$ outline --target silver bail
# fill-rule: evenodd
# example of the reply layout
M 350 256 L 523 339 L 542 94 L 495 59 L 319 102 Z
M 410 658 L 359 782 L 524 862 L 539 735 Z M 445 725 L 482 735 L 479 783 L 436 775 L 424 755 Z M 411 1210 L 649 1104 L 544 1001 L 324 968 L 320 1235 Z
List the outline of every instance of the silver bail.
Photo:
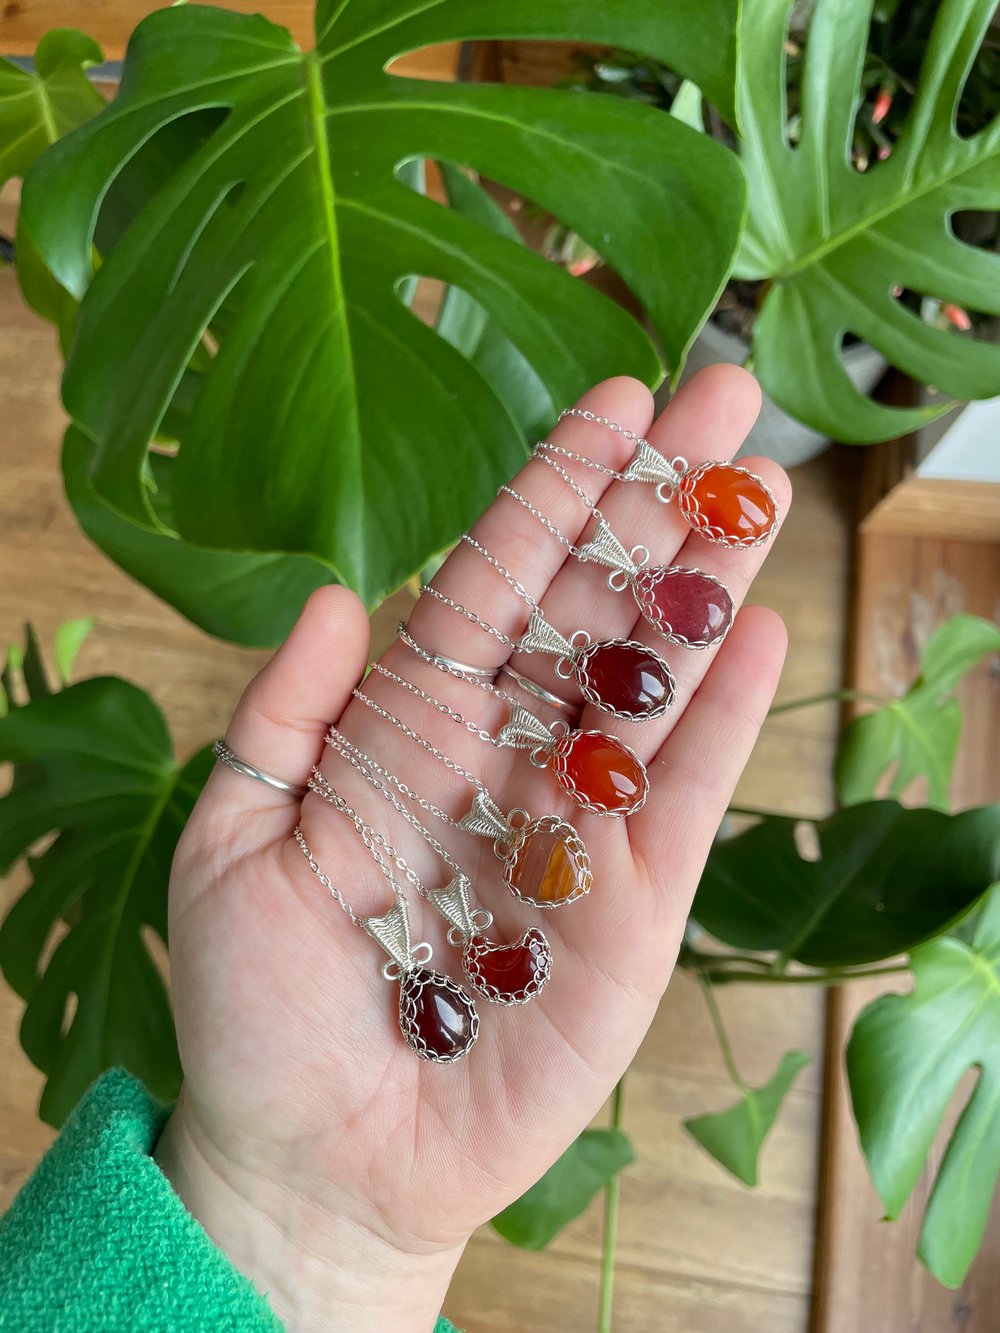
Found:
M 580 561 L 597 563 L 617 573 L 622 573 L 630 579 L 634 577 L 639 569 L 629 553 L 611 530 L 606 521 L 602 519 L 599 523 L 593 539 L 577 549 L 577 557 Z
M 637 442 L 633 457 L 623 474 L 624 480 L 634 480 L 656 484 L 664 484 L 673 489 L 679 484 L 682 474 L 675 469 L 670 462 L 643 438 Z
M 464 937 L 468 938 L 476 933 L 476 928 L 472 918 L 469 894 L 471 883 L 466 875 L 458 873 L 446 887 L 428 891 L 428 900 Z
M 570 642 L 546 621 L 540 609 L 536 608 L 532 613 L 527 629 L 516 644 L 515 651 L 528 652 L 541 652 L 561 658 L 573 659 L 576 651 Z
M 534 749 L 551 746 L 557 739 L 549 728 L 535 715 L 521 704 L 512 704 L 509 719 L 500 729 L 495 738 L 495 744 L 499 747 L 506 747 Z
M 412 957 L 409 924 L 406 903 L 398 898 L 393 907 L 382 916 L 362 918 L 359 923 L 369 935 L 376 940 L 393 961 L 397 963 L 401 971 L 405 972 L 414 966 Z
M 458 822 L 458 828 L 473 835 L 505 840 L 510 838 L 512 829 L 502 812 L 486 791 L 476 791 L 469 813 Z

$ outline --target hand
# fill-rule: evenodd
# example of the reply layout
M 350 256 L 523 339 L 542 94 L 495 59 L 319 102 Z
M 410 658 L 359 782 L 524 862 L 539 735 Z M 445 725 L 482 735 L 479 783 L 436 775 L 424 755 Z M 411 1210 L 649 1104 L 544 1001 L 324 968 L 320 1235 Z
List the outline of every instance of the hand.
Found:
M 632 595 L 611 592 L 599 567 L 577 563 L 514 499 L 502 494 L 477 523 L 473 534 L 524 583 L 557 628 L 639 638 L 662 648 L 677 677 L 677 700 L 664 718 L 637 726 L 585 707 L 581 724 L 622 736 L 648 765 L 652 791 L 645 806 L 627 821 L 580 812 L 519 752 L 495 749 L 385 678 L 372 674 L 364 690 L 482 778 L 501 807 L 565 814 L 585 839 L 595 876 L 590 896 L 552 912 L 534 912 L 505 893 L 491 845 L 438 824 L 433 828 L 473 878 L 475 902 L 495 912 L 494 939 L 514 939 L 528 924 L 542 927 L 553 952 L 552 979 L 540 998 L 509 1009 L 477 999 L 482 1035 L 467 1059 L 451 1066 L 426 1063 L 403 1044 L 395 1016 L 397 988 L 379 975 L 385 956 L 324 891 L 290 834 L 298 821 L 320 865 L 360 916 L 388 909 L 393 897 L 349 821 L 313 793 L 300 801 L 217 765 L 188 825 L 175 858 L 170 907 L 172 983 L 185 1084 L 157 1157 L 190 1209 L 292 1328 L 428 1333 L 470 1232 L 525 1192 L 594 1117 L 641 1042 L 670 976 L 703 862 L 772 698 L 786 645 L 782 623 L 766 608 L 743 609 L 720 649 L 695 652 L 663 644 L 637 616 Z M 246 690 L 226 736 L 235 753 L 268 772 L 302 785 L 317 762 L 335 788 L 393 841 L 429 888 L 443 886 L 451 874 L 378 794 L 322 742 L 330 721 L 414 788 L 459 817 L 468 810 L 473 789 L 350 695 L 365 667 L 369 639 L 365 612 L 350 592 L 330 586 L 313 595 L 286 644 Z M 760 396 L 749 374 L 716 366 L 693 377 L 653 426 L 651 395 L 635 381 L 619 377 L 594 388 L 580 404 L 650 438 L 666 457 L 681 453 L 692 463 L 730 457 L 753 423 Z M 692 565 L 722 577 L 738 605 L 769 547 L 731 552 L 690 533 L 675 507 L 658 504 L 650 486 L 612 482 L 592 468 L 568 465 L 628 545 L 642 542 L 655 562 Z M 437 587 L 510 634 L 524 628 L 524 606 L 476 551 L 461 543 L 434 580 Z M 497 641 L 426 595 L 411 614 L 410 627 L 420 644 L 466 662 L 496 665 L 504 653 Z M 423 662 L 397 640 L 382 660 L 493 732 L 507 716 L 503 703 Z M 535 459 L 514 483 L 573 540 L 587 526 L 587 510 L 553 471 Z M 618 468 L 628 460 L 631 444 L 596 424 L 566 418 L 551 438 Z M 410 908 L 414 939 L 434 942 L 434 967 L 461 979 L 459 955 L 444 942 L 441 919 L 417 899 Z M 573 691 L 536 654 L 516 665 L 569 698 Z M 791 488 L 776 464 L 751 458 L 786 512 Z

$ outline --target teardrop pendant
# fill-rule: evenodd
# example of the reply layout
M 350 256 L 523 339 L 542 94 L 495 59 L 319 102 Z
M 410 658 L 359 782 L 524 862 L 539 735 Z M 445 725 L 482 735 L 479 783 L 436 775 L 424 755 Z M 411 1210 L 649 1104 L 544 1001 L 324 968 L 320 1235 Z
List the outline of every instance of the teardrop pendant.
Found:
M 650 625 L 670 642 L 692 649 L 707 648 L 721 642 L 731 627 L 735 613 L 732 598 L 728 590 L 720 580 L 701 571 L 678 566 L 660 567 L 638 570 L 632 581 L 632 590 L 641 613 Z
M 632 750 L 624 742 L 600 732 L 575 730 L 560 738 L 547 754 L 548 763 L 563 790 L 584 808 L 595 813 L 623 817 L 633 814 L 642 807 L 648 795 L 649 783 L 645 767 Z
M 680 511 L 692 529 L 710 541 L 733 548 L 749 548 L 762 544 L 773 534 L 777 521 L 777 505 L 774 495 L 760 477 L 745 468 L 732 463 L 707 462 L 683 474 L 676 490 Z
M 361 918 L 359 924 L 384 950 L 392 960 L 383 965 L 382 974 L 389 981 L 399 981 L 399 1026 L 405 1042 L 421 1058 L 440 1063 L 452 1063 L 466 1056 L 478 1038 L 479 1019 L 474 1001 L 456 982 L 426 966 L 432 955 L 431 946 L 425 942 L 411 946 L 408 912 L 405 900 L 399 899 L 384 916 Z
M 619 639 L 592 643 L 574 655 L 572 662 L 572 673 L 585 699 L 602 711 L 627 720 L 645 721 L 661 717 L 672 704 L 676 689 L 674 677 L 667 663 L 653 650 L 635 641 Z

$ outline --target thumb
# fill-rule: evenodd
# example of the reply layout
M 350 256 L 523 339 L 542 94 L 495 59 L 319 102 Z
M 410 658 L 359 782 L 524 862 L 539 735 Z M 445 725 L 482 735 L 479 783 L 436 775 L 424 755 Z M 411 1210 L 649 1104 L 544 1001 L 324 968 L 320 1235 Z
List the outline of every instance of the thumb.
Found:
M 368 617 L 355 593 L 331 584 L 313 592 L 285 643 L 246 688 L 226 732 L 225 741 L 237 759 L 285 783 L 303 788 L 322 752 L 325 732 L 339 717 L 366 667 L 369 643 Z M 298 819 L 301 796 L 268 785 L 236 771 L 221 762 L 216 765 L 195 811 L 195 818 L 229 822 L 233 818 L 241 820 L 241 851 L 255 850 L 246 841 L 253 827 L 252 841 L 262 846 L 289 832 Z

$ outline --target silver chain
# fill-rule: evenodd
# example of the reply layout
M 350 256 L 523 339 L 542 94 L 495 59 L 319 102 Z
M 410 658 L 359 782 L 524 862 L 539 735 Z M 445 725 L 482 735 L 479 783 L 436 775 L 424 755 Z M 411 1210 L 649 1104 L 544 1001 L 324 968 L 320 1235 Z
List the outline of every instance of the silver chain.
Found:
M 588 457 L 583 454 L 546 441 L 539 441 L 535 444 L 532 455 L 542 461 L 546 461 L 546 454 L 557 455 L 571 461 L 585 465 L 611 479 L 622 481 L 627 481 L 625 473 Z
M 431 754 L 447 767 L 472 785 L 484 795 L 489 796 L 488 790 L 482 780 L 432 745 L 429 741 L 411 728 L 397 717 L 359 689 L 355 688 L 352 692 L 357 699 L 395 727 L 427 752 Z
M 655 449 L 647 440 L 618 423 L 584 409 L 570 408 L 562 411 L 559 416 L 559 420 L 570 417 L 586 420 L 601 426 L 631 442 L 637 447 L 643 445 L 650 449 Z M 547 441 L 540 441 L 534 448 L 549 450 L 570 460 L 581 463 L 618 480 L 630 480 L 626 475 L 594 460 L 583 454 L 577 453 Z M 682 474 L 687 471 L 689 465 L 685 457 L 677 455 L 669 463 L 674 470 Z
M 474 625 L 480 628 L 498 640 L 505 647 L 513 651 L 514 641 L 502 631 L 488 623 L 477 614 L 431 585 L 421 585 L 420 592 L 428 594 L 464 617 Z
M 386 678 L 401 686 L 436 710 L 462 726 L 472 734 L 491 744 L 496 744 L 492 733 L 466 718 L 460 712 L 426 692 L 420 687 L 389 669 L 379 662 L 371 662 L 371 669 Z
M 544 513 L 518 491 L 509 485 L 505 484 L 500 486 L 499 492 L 505 493 L 511 496 L 541 522 L 546 529 L 573 555 L 577 554 L 577 548 Z
M 522 585 L 500 562 L 484 545 L 467 533 L 460 538 L 478 552 L 505 580 L 526 605 L 532 610 L 537 609 L 538 604 Z
M 464 873 L 459 865 L 442 844 L 406 805 L 399 797 L 394 794 L 376 774 L 379 770 L 388 778 L 388 773 L 373 759 L 332 727 L 326 740 L 337 753 L 360 773 L 374 790 L 380 794 L 441 858 L 456 875 Z M 328 787 L 328 781 L 317 768 L 312 771 L 316 782 Z
M 427 892 L 419 878 L 395 847 L 386 837 L 364 821 L 351 807 L 342 795 L 334 789 L 319 769 L 314 767 L 308 786 L 311 791 L 346 815 L 351 821 L 400 898 L 404 897 L 381 853 L 385 854 L 421 896 L 427 897 Z
M 422 797 L 373 758 L 348 741 L 335 727 L 331 727 L 325 738 L 327 742 L 350 760 L 351 751 L 364 760 L 376 774 L 406 798 L 452 827 L 459 828 L 459 823 L 434 803 Z M 377 784 L 372 780 L 372 785 L 379 791 Z
M 491 682 L 465 672 L 457 665 L 448 659 L 444 659 L 431 653 L 418 644 L 410 633 L 405 623 L 401 622 L 398 627 L 398 635 L 402 642 L 424 661 L 456 679 L 475 685 L 490 695 L 514 707 L 516 701 L 507 693 Z
M 636 444 L 646 442 L 642 438 L 620 424 L 582 408 L 574 407 L 565 409 L 560 412 L 558 420 L 570 417 L 586 420 L 600 425 L 621 436 L 625 439 Z
M 342 895 L 329 878 L 322 870 L 306 842 L 299 826 L 293 829 L 293 836 L 308 862 L 310 867 L 319 880 L 345 912 L 353 924 L 360 926 L 361 922 Z

